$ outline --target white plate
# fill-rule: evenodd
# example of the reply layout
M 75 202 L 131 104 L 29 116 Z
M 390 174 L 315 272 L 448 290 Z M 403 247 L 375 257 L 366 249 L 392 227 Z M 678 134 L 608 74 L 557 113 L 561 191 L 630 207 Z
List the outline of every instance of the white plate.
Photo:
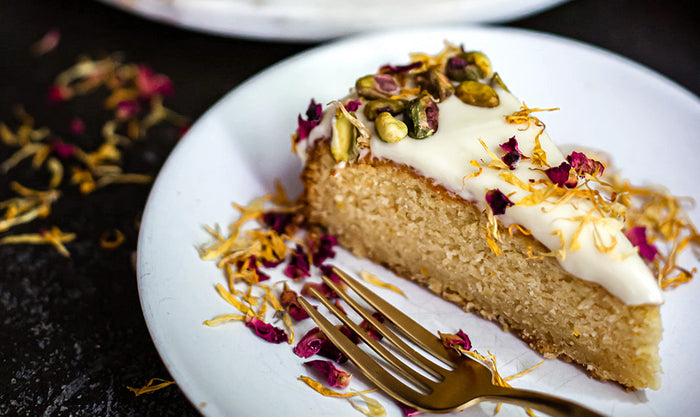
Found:
M 699 171 L 695 149 L 700 123 L 700 103 L 697 98 L 661 76 L 634 63 L 595 48 L 548 35 L 510 29 L 456 28 L 372 34 L 317 48 L 272 67 L 232 91 L 199 120 L 172 153 L 156 181 L 146 207 L 138 247 L 138 275 L 141 300 L 148 327 L 163 360 L 182 390 L 199 410 L 210 416 L 359 416 L 344 399 L 324 398 L 295 379 L 306 372 L 288 345 L 273 345 L 260 340 L 238 322 L 210 329 L 201 322 L 232 310 L 213 290 L 224 278 L 213 262 L 200 261 L 194 246 L 208 240 L 202 225 L 227 224 L 235 218 L 230 202 L 244 203 L 270 192 L 277 177 L 294 196 L 299 190 L 300 161 L 288 150 L 297 115 L 304 112 L 311 96 L 323 103 L 344 95 L 356 78 L 386 63 L 406 64 L 408 51 L 439 52 L 444 38 L 487 53 L 511 90 L 533 107 L 562 107 L 560 112 L 548 113 L 545 118 L 551 137 L 562 143 L 576 143 L 609 151 L 632 180 L 667 184 L 676 194 L 698 196 Z M 580 368 L 557 360 L 547 360 L 541 367 L 512 384 L 580 401 L 602 412 L 622 416 L 694 415 L 700 407 L 700 397 L 682 395 L 700 380 L 700 366 L 693 353 L 700 341 L 698 299 L 700 286 L 697 280 L 667 293 L 662 312 L 665 331 L 661 349 L 664 371 L 662 389 L 627 393 L 615 384 L 590 380 Z M 355 273 L 364 268 L 404 289 L 409 299 L 381 289 L 376 290 L 431 330 L 454 331 L 462 327 L 471 337 L 477 350 L 494 352 L 505 377 L 538 363 L 541 358 L 517 338 L 410 283 L 396 277 L 381 268 L 342 253 L 335 263 Z M 493 405 L 482 405 L 459 415 L 492 415 Z M 397 407 L 377 393 L 392 417 L 400 415 Z M 501 416 L 522 416 L 522 410 L 504 407 Z M 363 378 L 356 374 L 354 387 L 363 388 Z M 697 224 L 698 209 L 691 212 Z
M 356 32 L 403 26 L 420 27 L 433 24 L 501 22 L 523 17 L 549 8 L 568 0 L 353 0 L 349 1 L 333 0 L 100 0 L 103 2 L 145 17 L 173 25 L 215 34 L 265 39 L 310 41 L 328 39 Z

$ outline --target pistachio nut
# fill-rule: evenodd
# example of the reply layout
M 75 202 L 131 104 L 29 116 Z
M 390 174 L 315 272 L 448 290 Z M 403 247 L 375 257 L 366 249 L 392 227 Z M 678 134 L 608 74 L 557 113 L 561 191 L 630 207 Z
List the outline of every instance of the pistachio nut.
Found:
M 448 77 L 434 68 L 417 75 L 416 80 L 418 85 L 429 93 L 435 100 L 439 102 L 443 101 L 449 97 L 454 93 L 454 87 Z
M 397 143 L 408 135 L 408 128 L 406 124 L 392 116 L 389 112 L 381 112 L 375 120 L 375 127 L 380 138 L 382 141 L 390 143 Z
M 387 98 L 399 94 L 401 90 L 399 85 L 390 74 L 372 74 L 359 78 L 356 82 L 355 87 L 358 94 L 362 97 L 369 99 Z
M 463 81 L 471 80 L 475 81 L 479 79 L 479 70 L 475 64 L 468 63 L 467 60 L 459 56 L 455 56 L 450 58 L 449 58 L 445 66 L 445 73 L 449 79 L 460 82 Z
M 403 112 L 405 107 L 405 101 L 401 100 L 383 99 L 375 99 L 366 103 L 364 107 L 364 114 L 368 120 L 375 120 L 378 115 L 383 112 L 387 112 L 394 116 Z
M 337 114 L 334 126 L 330 147 L 331 153 L 336 161 L 349 161 L 355 158 L 357 153 L 355 148 L 358 132 L 349 119 L 342 114 Z
M 480 78 L 490 77 L 493 73 L 490 61 L 488 57 L 484 53 L 477 51 L 472 51 L 458 55 L 469 63 L 475 65 L 478 69 Z
M 498 106 L 500 102 L 499 96 L 493 88 L 487 84 L 483 84 L 477 81 L 464 81 L 458 85 L 455 91 L 455 95 L 464 103 L 470 105 L 490 108 Z
M 490 82 L 490 85 L 493 87 L 498 86 L 507 92 L 510 92 L 498 73 L 494 72 Z
M 438 128 L 438 117 L 439 111 L 437 105 L 429 94 L 424 94 L 409 103 L 404 113 L 404 120 L 408 128 L 408 135 L 413 138 L 418 139 L 424 139 L 434 134 Z

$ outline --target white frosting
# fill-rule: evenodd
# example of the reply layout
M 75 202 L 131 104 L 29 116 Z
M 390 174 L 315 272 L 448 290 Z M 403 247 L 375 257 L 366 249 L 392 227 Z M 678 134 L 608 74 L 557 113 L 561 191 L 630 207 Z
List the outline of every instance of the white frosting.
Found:
M 464 177 L 477 171 L 469 162 L 476 159 L 484 165 L 492 160 L 480 142 L 480 138 L 495 155 L 502 155 L 499 145 L 515 135 L 522 155 L 531 156 L 534 148 L 534 139 L 540 128 L 533 125 L 523 131 L 524 125 L 508 124 L 504 117 L 520 110 L 521 102 L 509 92 L 499 89 L 500 105 L 494 108 L 483 108 L 467 105 L 454 96 L 439 104 L 439 127 L 435 134 L 420 141 L 408 137 L 397 143 L 387 143 L 378 139 L 372 122 L 363 117 L 361 109 L 356 112 L 357 116 L 373 133 L 370 143 L 372 155 L 408 165 L 420 173 L 465 199 L 475 202 L 486 209 L 485 194 L 488 189 L 498 189 L 516 202 L 530 193 L 510 184 L 499 176 L 499 170 L 484 168 L 480 175 L 464 180 Z M 560 239 L 556 231 L 560 230 L 565 242 L 565 256 L 557 258 L 565 270 L 580 278 L 600 284 L 628 305 L 660 304 L 663 300 L 658 284 L 646 265 L 622 231 L 623 224 L 619 220 L 610 218 L 585 224 L 579 235 L 580 249 L 571 250 L 570 243 L 581 222 L 570 220 L 587 214 L 593 206 L 588 200 L 556 205 L 547 202 L 531 207 L 517 205 L 507 208 L 505 214 L 496 217 L 505 225 L 516 223 L 528 228 L 535 238 L 552 251 L 561 249 Z M 547 155 L 547 162 L 552 166 L 558 166 L 565 158 L 545 132 L 540 137 L 541 146 Z M 512 173 L 522 180 L 547 178 L 527 160 L 523 158 Z M 324 113 L 324 121 L 311 133 L 310 141 L 327 134 L 335 112 L 334 108 Z M 612 252 L 604 253 L 596 248 L 594 234 L 598 235 L 598 242 L 609 247 L 614 239 L 616 243 Z M 301 148 L 299 155 L 306 154 Z

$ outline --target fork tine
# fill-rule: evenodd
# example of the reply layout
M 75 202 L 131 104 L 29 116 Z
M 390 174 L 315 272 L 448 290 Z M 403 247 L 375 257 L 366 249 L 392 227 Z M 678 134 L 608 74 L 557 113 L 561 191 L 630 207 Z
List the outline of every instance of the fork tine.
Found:
M 332 268 L 339 277 L 363 299 L 375 309 L 382 314 L 402 332 L 404 336 L 434 356 L 450 366 L 454 366 L 454 363 L 450 360 L 446 350 L 437 336 L 424 328 L 393 306 L 366 288 L 348 274 L 336 267 Z
M 327 277 L 323 275 L 322 280 L 345 301 L 351 308 L 357 312 L 372 325 L 388 340 L 397 347 L 404 356 L 439 380 L 443 378 L 441 373 L 442 369 L 437 365 L 418 353 L 395 334 L 377 320 L 366 310 L 362 307 L 344 291 L 337 285 Z M 360 336 L 368 337 L 376 343 L 366 332 L 361 332 Z
M 319 312 L 303 297 L 299 297 L 300 304 L 330 341 L 357 366 L 360 371 L 383 391 L 396 400 L 407 404 L 413 406 L 407 399 L 413 398 L 419 393 L 402 382 L 383 368 L 370 356 L 351 341 Z
M 429 385 L 432 381 L 408 366 L 394 355 L 351 320 L 326 298 L 312 288 L 311 292 L 327 309 L 349 327 L 372 349 L 384 359 L 392 365 L 406 378 L 427 392 L 433 391 Z M 369 316 L 368 312 L 358 306 L 361 310 L 355 310 L 363 316 Z M 334 291 L 342 293 L 339 288 L 335 287 Z M 436 377 L 440 377 L 439 373 Z

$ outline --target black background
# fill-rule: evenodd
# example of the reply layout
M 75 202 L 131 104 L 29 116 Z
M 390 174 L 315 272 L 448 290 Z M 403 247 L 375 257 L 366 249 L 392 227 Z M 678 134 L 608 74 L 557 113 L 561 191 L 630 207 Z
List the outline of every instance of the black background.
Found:
M 140 386 L 153 377 L 170 378 L 152 343 L 142 317 L 131 258 L 136 246 L 139 219 L 150 187 L 142 185 L 118 185 L 84 196 L 69 186 L 49 218 L 11 230 L 13 234 L 35 232 L 39 226 L 58 225 L 62 230 L 76 232 L 79 238 L 67 245 L 72 257 L 66 260 L 49 246 L 0 246 L 0 415 L 17 416 L 60 415 L 89 416 L 126 415 L 194 415 L 198 414 L 175 385 L 137 398 L 125 386 Z M 106 113 L 89 98 L 48 106 L 45 92 L 57 74 L 72 65 L 81 53 L 95 57 L 122 50 L 127 61 L 144 63 L 172 78 L 176 92 L 165 104 L 194 120 L 223 95 L 261 70 L 315 44 L 264 42 L 209 36 L 154 23 L 88 0 L 0 0 L 0 121 L 13 121 L 13 106 L 21 103 L 40 125 L 48 126 L 60 136 L 69 137 L 69 120 L 77 114 L 85 120 L 87 132 L 73 139 L 83 147 L 98 146 L 99 129 Z M 576 0 L 540 14 L 507 25 L 571 37 L 616 52 L 656 70 L 695 93 L 700 93 L 700 59 L 697 22 L 698 3 L 689 0 L 665 2 L 646 0 Z M 179 135 L 177 128 L 163 126 L 125 152 L 124 165 L 128 171 L 156 174 Z M 23 165 L 0 177 L 0 201 L 10 197 L 9 182 L 15 179 L 29 186 L 47 181 Z M 32 57 L 28 47 L 54 27 L 62 33 L 59 48 L 41 57 Z M 114 251 L 103 250 L 96 244 L 102 232 L 117 227 L 126 234 L 126 243 Z M 6 159 L 13 150 L 0 146 L 0 160 Z

